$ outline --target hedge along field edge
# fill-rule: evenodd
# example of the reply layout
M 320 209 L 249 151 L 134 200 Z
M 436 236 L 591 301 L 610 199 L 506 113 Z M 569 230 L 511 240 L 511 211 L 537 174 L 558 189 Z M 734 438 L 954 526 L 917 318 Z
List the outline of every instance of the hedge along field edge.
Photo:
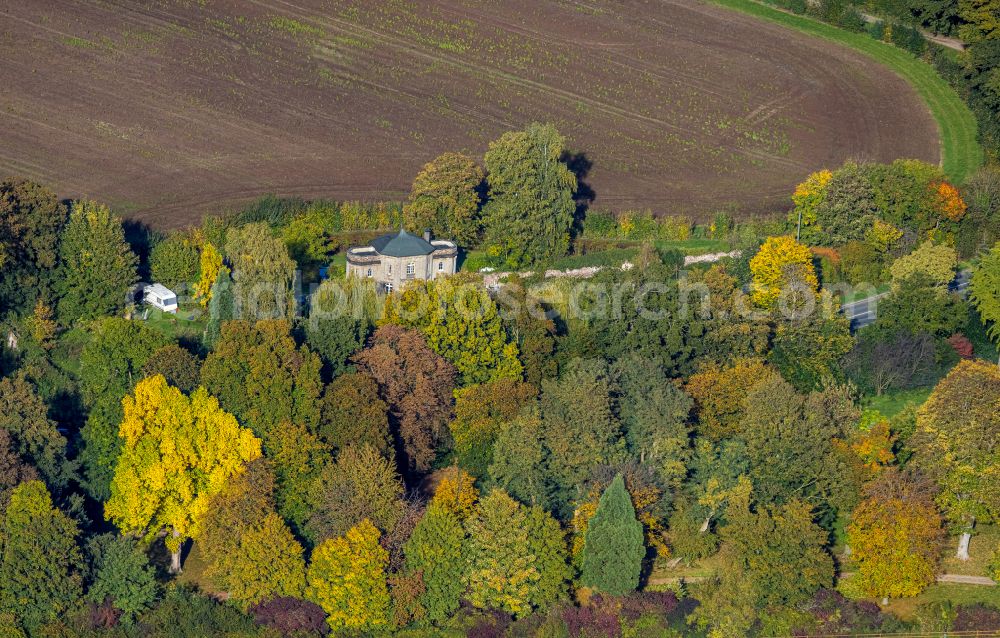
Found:
M 789 13 L 753 0 L 706 0 L 712 3 L 794 29 L 801 32 L 851 47 L 889 68 L 909 83 L 926 103 L 939 128 L 942 167 L 951 181 L 960 184 L 983 164 L 983 151 L 977 139 L 978 127 L 974 116 L 966 104 L 930 64 L 893 45 L 875 40 L 866 34 L 847 31 L 809 17 Z

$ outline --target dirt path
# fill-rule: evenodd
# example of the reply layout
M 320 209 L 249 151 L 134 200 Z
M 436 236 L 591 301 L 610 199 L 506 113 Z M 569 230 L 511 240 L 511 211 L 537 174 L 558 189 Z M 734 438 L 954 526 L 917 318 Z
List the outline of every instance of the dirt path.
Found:
M 936 581 L 940 583 L 947 583 L 964 584 L 982 586 L 996 586 L 999 584 L 987 577 L 956 574 L 943 574 L 937 576 Z M 648 581 L 649 585 L 662 585 L 675 584 L 682 581 L 688 583 L 697 583 L 706 581 L 708 577 L 700 576 L 694 576 L 686 578 L 678 577 L 655 578 Z M 851 578 L 857 574 L 854 572 L 845 572 L 839 576 L 839 579 Z

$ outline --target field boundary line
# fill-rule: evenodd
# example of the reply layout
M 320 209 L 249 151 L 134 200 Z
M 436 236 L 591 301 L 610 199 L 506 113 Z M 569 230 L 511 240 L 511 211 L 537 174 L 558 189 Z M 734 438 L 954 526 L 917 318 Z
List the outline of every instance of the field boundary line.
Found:
M 844 45 L 887 67 L 907 82 L 924 101 L 938 127 L 942 168 L 951 180 L 960 184 L 983 164 L 983 150 L 978 140 L 978 125 L 969 107 L 930 64 L 893 45 L 874 40 L 866 34 L 850 32 L 809 17 L 787 12 L 755 0 L 705 0 L 709 4 L 714 4 L 816 37 Z

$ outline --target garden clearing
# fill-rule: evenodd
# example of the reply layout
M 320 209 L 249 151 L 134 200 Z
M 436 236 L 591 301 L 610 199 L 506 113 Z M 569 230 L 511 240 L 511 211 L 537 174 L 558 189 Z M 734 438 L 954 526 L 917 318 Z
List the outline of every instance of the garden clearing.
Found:
M 63 196 L 96 198 L 157 227 L 195 223 L 203 214 L 268 193 L 309 198 L 402 199 L 419 167 L 442 151 L 457 150 L 481 157 L 491 139 L 534 120 L 552 122 L 567 136 L 576 167 L 595 196 L 594 205 L 615 209 L 640 208 L 703 220 L 722 208 L 747 216 L 785 208 L 794 185 L 809 172 L 853 158 L 882 161 L 905 157 L 940 161 L 937 122 L 913 86 L 865 53 L 745 14 L 695 0 L 555 0 L 512 0 L 500 5 L 477 0 L 271 0 L 199 2 L 192 0 L 36 0 L 30 3 L 0 0 L 0 175 L 22 175 L 47 183 Z

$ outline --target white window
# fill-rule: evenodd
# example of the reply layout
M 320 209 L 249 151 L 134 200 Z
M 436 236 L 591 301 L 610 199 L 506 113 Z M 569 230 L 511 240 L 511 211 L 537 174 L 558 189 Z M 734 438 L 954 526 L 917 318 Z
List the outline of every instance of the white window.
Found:
M 388 275 L 392 276 L 392 266 L 390 263 L 388 266 Z
M 386 292 L 391 293 L 393 288 L 392 283 L 385 283 L 385 288 Z
M 406 266 L 406 275 L 411 276 L 409 275 L 414 275 L 415 271 L 415 267 L 414 263 L 408 263 Z
M 443 261 L 439 261 L 438 264 L 438 271 L 443 271 L 444 269 L 444 263 Z
M 373 273 L 372 267 L 371 269 L 370 266 L 367 270 L 367 275 L 368 277 L 372 277 Z

